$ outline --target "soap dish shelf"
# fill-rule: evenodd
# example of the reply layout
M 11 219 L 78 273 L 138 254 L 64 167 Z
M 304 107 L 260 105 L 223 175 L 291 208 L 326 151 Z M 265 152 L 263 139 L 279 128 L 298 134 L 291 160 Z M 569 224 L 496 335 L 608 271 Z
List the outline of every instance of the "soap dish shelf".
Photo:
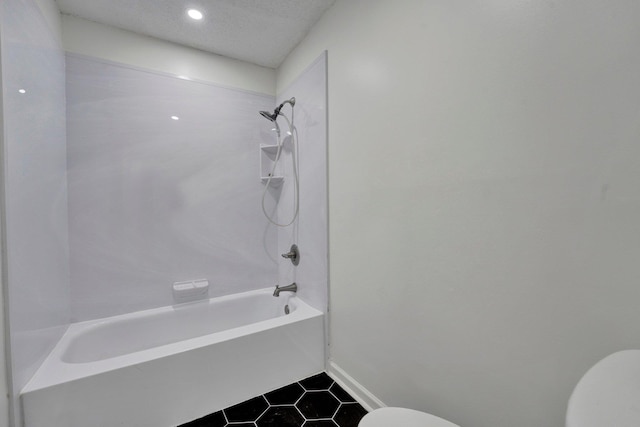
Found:
M 275 176 L 271 177 L 270 185 L 280 185 L 283 183 L 284 179 L 284 177 L 282 176 Z M 262 183 L 266 184 L 269 180 L 269 179 L 268 175 L 267 177 L 262 176 L 261 179 Z
M 263 184 L 266 184 L 269 180 L 269 175 L 273 169 L 273 165 L 275 161 L 278 149 L 278 145 L 260 145 L 260 177 Z M 284 176 L 281 175 L 280 170 L 276 170 L 269 183 L 269 184 L 274 186 L 281 185 L 284 180 Z

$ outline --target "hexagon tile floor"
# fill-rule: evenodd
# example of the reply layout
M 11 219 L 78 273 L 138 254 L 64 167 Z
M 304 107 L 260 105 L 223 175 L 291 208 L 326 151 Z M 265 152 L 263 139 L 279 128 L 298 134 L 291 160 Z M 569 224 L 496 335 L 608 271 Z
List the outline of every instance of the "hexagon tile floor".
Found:
M 178 427 L 357 427 L 360 420 L 367 412 L 364 408 L 325 373 L 321 373 L 214 413 Z

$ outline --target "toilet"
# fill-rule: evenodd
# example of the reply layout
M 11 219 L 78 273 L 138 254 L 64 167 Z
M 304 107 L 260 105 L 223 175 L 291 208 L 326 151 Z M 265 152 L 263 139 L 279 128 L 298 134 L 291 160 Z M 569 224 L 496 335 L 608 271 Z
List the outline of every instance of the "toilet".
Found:
M 609 355 L 591 368 L 578 383 L 569 401 L 566 417 L 566 427 L 600 427 L 604 426 L 627 427 L 640 427 L 640 350 L 626 350 Z
M 605 426 L 626 427 L 640 427 L 640 350 L 624 350 L 608 356 L 592 367 L 581 379 L 576 386 L 569 400 L 565 427 L 601 427 Z M 405 408 L 385 407 L 370 412 L 361 419 L 358 427 L 389 427 L 393 426 L 412 427 L 460 427 L 451 422 L 427 413 Z
M 457 425 L 438 417 L 427 413 L 405 408 L 391 407 L 385 407 L 374 410 L 363 417 L 357 427 L 391 427 L 395 426 L 402 427 L 459 427 Z

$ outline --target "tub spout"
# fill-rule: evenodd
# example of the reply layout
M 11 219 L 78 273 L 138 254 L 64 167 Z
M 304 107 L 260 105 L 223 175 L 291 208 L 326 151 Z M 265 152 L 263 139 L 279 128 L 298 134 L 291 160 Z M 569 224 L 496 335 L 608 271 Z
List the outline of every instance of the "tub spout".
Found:
M 285 291 L 292 292 L 296 293 L 298 288 L 296 283 L 295 282 L 291 284 L 283 287 L 276 285 L 276 287 L 273 294 L 274 297 L 278 297 L 280 293 L 280 292 Z

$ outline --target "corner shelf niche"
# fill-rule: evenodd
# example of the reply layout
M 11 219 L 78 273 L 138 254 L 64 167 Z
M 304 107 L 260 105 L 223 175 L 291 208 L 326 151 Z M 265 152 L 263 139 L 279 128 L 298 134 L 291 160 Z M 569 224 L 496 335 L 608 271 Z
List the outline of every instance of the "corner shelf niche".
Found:
M 278 147 L 277 145 L 260 145 L 260 176 L 261 180 L 265 185 L 268 181 L 271 172 L 276 158 Z M 270 185 L 281 185 L 284 180 L 284 177 L 280 169 L 280 165 L 279 164 L 275 171 L 274 169 L 274 174 L 271 178 Z

